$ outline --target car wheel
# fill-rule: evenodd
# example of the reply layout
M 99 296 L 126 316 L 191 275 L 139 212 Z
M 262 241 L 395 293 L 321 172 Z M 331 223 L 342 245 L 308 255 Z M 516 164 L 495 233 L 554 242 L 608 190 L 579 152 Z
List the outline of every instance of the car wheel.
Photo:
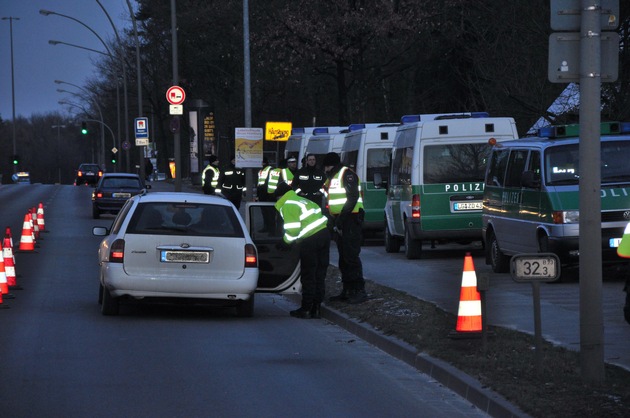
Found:
M 405 255 L 407 259 L 420 259 L 422 252 L 422 240 L 413 239 L 411 236 L 409 225 L 405 225 L 405 233 L 404 237 L 405 237 L 404 243 L 405 247 Z
M 244 301 L 240 301 L 236 308 L 238 318 L 239 317 L 254 317 L 254 310 L 255 298 L 253 293 L 248 300 Z
M 574 280 L 577 273 L 577 269 L 565 268 L 560 268 L 560 275 L 558 275 L 557 279 L 552 281 L 548 281 L 547 283 L 559 283 L 563 281 L 570 281 Z M 539 252 L 544 253 L 550 253 L 549 246 L 549 239 L 547 235 L 542 235 L 538 237 Z
M 118 298 L 113 297 L 107 289 L 103 289 L 103 296 L 102 300 L 101 311 L 102 315 L 109 316 L 113 316 L 118 315 L 119 311 L 119 302 Z
M 507 273 L 509 270 L 509 257 L 504 254 L 500 249 L 498 242 L 494 233 L 491 233 L 488 239 L 488 245 L 485 250 L 489 252 L 488 256 L 493 272 L 498 273 Z
M 385 249 L 387 253 L 398 253 L 400 249 L 401 244 L 397 237 L 394 237 L 390 232 L 386 221 L 385 226 L 384 235 Z
M 100 217 L 100 212 L 97 207 L 93 205 L 92 212 L 93 219 L 99 219 Z

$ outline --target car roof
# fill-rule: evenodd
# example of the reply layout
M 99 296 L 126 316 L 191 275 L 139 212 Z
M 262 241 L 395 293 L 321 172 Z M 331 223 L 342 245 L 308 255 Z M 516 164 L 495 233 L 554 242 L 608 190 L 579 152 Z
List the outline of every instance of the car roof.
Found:
M 158 202 L 178 202 L 199 203 L 221 205 L 226 206 L 230 206 L 231 202 L 224 198 L 218 196 L 181 192 L 154 192 L 149 194 L 135 196 L 131 199 L 137 199 L 143 203 Z
M 78 167 L 89 166 L 93 166 L 98 167 L 100 168 L 98 164 L 94 163 L 83 163 Z
M 104 172 L 103 177 L 107 177 L 126 178 L 140 178 L 138 174 L 132 173 L 105 173 Z
M 499 142 L 494 147 L 497 149 L 510 147 L 533 148 L 541 149 L 560 145 L 575 144 L 579 143 L 579 137 L 572 137 L 559 139 L 555 138 L 541 137 L 525 137 L 519 139 Z M 626 135 L 602 135 L 600 139 L 601 142 L 614 141 L 630 141 L 630 136 Z

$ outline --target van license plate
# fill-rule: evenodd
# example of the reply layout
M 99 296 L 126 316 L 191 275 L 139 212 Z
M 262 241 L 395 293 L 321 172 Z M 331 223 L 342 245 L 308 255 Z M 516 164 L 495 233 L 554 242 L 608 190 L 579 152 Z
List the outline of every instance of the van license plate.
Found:
M 478 201 L 476 202 L 454 202 L 453 207 L 454 211 L 463 211 L 478 210 L 482 210 L 482 202 Z
M 178 251 L 171 251 L 167 250 L 165 251 L 161 251 L 161 262 L 176 262 L 199 263 L 209 263 L 209 252 Z
M 619 247 L 621 240 L 621 238 L 612 238 L 608 240 L 610 241 L 609 242 L 610 248 L 615 248 Z

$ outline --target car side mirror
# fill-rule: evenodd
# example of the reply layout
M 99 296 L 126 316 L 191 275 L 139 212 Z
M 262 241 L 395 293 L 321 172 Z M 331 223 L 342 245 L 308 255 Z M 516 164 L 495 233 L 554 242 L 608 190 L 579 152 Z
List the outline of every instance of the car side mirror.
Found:
M 541 182 L 540 178 L 538 176 L 535 172 L 531 171 L 524 171 L 521 176 L 521 186 L 523 187 L 530 188 L 534 188 L 536 189 L 540 188 Z

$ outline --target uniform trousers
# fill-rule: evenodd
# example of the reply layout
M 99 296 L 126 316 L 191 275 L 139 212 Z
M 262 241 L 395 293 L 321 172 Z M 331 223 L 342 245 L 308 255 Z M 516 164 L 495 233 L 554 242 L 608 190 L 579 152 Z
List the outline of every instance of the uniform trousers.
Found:
M 329 263 L 329 256 L 331 236 L 328 229 L 324 228 L 313 235 L 303 239 L 300 243 L 301 278 L 302 288 L 302 307 L 309 308 L 314 304 L 319 304 L 323 302 L 325 295 L 325 280 Z

